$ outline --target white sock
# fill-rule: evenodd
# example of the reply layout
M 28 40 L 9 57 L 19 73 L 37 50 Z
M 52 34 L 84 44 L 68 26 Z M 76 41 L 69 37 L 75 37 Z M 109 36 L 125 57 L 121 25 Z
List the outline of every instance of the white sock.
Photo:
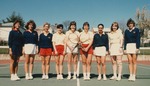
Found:
M 118 74 L 114 73 L 114 77 L 117 77 L 117 75 Z
M 135 74 L 131 75 L 134 77 L 135 77 Z
M 27 74 L 26 72 L 26 76 L 29 76 L 28 72 Z
M 99 77 L 101 77 L 101 74 L 99 74 Z
M 103 78 L 106 77 L 105 73 L 104 75 L 103 73 Z
M 86 77 L 86 73 L 83 73 L 83 76 Z
M 118 77 L 121 77 L 121 74 L 118 74 Z
M 32 76 L 32 73 L 29 73 L 29 76 Z
M 90 73 L 87 73 L 87 76 L 90 77 Z
M 132 74 L 130 74 L 130 77 L 134 75 Z
M 68 76 L 71 76 L 71 72 L 68 72 Z
M 11 74 L 11 77 L 14 77 L 14 74 Z
M 74 76 L 76 76 L 77 72 L 74 72 Z

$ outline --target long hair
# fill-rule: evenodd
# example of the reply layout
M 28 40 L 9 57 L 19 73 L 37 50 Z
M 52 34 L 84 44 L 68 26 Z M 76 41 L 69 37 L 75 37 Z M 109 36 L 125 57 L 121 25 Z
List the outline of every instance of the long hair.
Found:
M 21 21 L 19 20 L 17 20 L 13 23 L 12 30 L 15 29 L 15 24 L 17 23 L 21 24 Z
M 119 27 L 119 26 L 118 22 L 113 22 L 111 26 L 111 31 L 113 31 L 113 27 L 112 29 L 113 25 L 117 26 L 117 31 Z

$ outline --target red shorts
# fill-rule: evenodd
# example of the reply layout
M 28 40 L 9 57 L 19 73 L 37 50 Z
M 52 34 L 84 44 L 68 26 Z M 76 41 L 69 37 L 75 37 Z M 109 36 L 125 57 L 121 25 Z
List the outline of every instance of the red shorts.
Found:
M 87 52 L 86 52 L 81 49 L 80 50 L 80 54 L 93 54 L 93 50 L 92 45 Z M 84 48 L 88 47 L 89 44 L 82 44 L 83 49 Z
M 58 55 L 65 55 L 63 54 L 64 50 L 64 45 L 57 45 L 55 46 L 58 53 Z M 56 55 L 55 52 L 54 50 L 54 55 Z
M 43 56 L 47 56 L 52 55 L 52 48 L 40 48 L 40 55 Z

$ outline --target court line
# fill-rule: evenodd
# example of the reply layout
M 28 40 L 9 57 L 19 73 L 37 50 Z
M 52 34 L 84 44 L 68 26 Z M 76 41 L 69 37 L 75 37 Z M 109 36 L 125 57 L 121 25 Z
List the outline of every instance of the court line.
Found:
M 79 74 L 80 66 L 80 55 L 78 53 L 78 62 L 77 66 L 78 64 L 77 69 L 77 86 L 80 86 Z

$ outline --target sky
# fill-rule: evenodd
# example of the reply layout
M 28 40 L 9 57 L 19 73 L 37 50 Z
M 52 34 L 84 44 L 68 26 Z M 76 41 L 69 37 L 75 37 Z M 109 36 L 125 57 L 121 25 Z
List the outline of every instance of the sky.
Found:
M 20 14 L 23 18 L 25 22 L 29 21 L 31 19 L 35 21 L 38 27 L 39 26 L 44 26 L 42 25 L 46 22 L 48 22 L 52 25 L 56 24 L 54 23 L 60 24 L 65 21 L 67 20 L 71 21 L 75 21 L 77 22 L 77 26 L 78 28 L 82 28 L 83 23 L 87 21 L 90 25 L 90 27 L 98 27 L 96 26 L 100 23 L 103 23 L 105 27 L 109 28 L 114 21 L 126 21 L 130 18 L 135 18 L 135 16 L 137 8 L 142 9 L 145 5 L 149 10 L 150 8 L 150 0 L 0 0 L 0 20 L 5 19 L 11 15 L 13 11 Z

